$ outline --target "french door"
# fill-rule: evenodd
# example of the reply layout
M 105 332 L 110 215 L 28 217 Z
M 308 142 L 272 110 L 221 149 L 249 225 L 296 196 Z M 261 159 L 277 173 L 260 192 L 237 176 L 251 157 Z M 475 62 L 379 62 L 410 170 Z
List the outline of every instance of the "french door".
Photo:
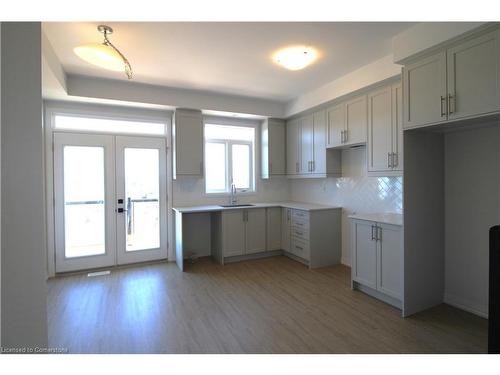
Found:
M 56 272 L 63 272 L 104 267 L 167 258 L 167 229 L 166 162 L 165 139 L 158 138 L 62 133 L 54 133 L 54 177 Z

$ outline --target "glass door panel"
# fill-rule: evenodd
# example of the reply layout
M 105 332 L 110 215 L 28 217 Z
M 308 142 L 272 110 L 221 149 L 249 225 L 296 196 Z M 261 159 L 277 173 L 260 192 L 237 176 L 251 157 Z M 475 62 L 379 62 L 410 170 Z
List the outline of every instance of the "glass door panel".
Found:
M 126 230 L 127 234 L 126 243 L 126 251 L 135 251 L 158 248 L 160 247 L 160 234 L 159 177 L 159 149 L 124 148 L 125 189 L 126 215 Z
M 65 272 L 83 269 L 103 267 L 115 264 L 115 242 L 114 183 L 113 136 L 58 133 L 54 133 L 54 173 L 56 272 Z
M 70 258 L 102 254 L 105 254 L 105 194 L 104 161 L 104 148 L 99 146 L 64 146 L 64 152 L 63 156 L 64 166 L 63 176 L 64 182 L 64 224 L 65 228 L 64 235 L 65 242 L 64 247 L 65 257 Z
M 165 140 L 158 138 L 131 137 L 117 136 L 116 141 L 116 201 L 118 209 L 117 218 L 117 251 L 118 263 L 122 264 L 167 258 L 166 229 L 166 161 Z

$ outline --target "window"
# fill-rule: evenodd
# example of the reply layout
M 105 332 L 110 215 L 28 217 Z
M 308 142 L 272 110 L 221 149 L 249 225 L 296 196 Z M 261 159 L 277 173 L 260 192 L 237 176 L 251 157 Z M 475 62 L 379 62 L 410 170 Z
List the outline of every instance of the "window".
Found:
M 255 135 L 255 127 L 219 125 L 213 124 L 205 124 L 205 187 L 207 193 L 218 193 L 222 194 L 229 193 L 233 182 L 238 192 L 248 192 L 255 191 L 254 149 Z
M 119 133 L 139 134 L 150 135 L 165 135 L 165 123 L 155 122 L 131 121 L 100 118 L 83 117 L 66 115 L 55 115 L 54 128 L 60 130 L 71 130 L 96 132 Z

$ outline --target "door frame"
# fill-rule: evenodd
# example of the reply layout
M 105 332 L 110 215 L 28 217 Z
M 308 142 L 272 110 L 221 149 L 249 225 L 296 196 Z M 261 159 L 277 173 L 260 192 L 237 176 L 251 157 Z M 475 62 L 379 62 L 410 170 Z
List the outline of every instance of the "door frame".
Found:
M 167 247 L 168 261 L 173 261 L 175 257 L 175 251 L 173 244 L 172 189 L 172 164 L 171 141 L 172 111 L 164 109 L 138 108 L 122 106 L 54 101 L 53 101 L 43 101 L 44 114 L 43 119 L 44 145 L 44 166 L 45 224 L 46 241 L 44 245 L 47 261 L 47 276 L 52 277 L 56 276 L 55 267 L 55 212 L 54 207 L 55 203 L 54 190 L 54 144 L 53 140 L 55 131 L 54 122 L 56 115 L 70 115 L 93 118 L 165 123 L 166 128 L 165 135 L 160 136 L 123 133 L 100 132 L 93 134 L 124 136 L 143 137 L 152 138 L 156 137 L 165 139 L 167 156 L 166 155 L 167 179 L 167 230 L 168 236 Z M 57 133 L 89 134 L 88 132 L 72 131 L 57 129 Z

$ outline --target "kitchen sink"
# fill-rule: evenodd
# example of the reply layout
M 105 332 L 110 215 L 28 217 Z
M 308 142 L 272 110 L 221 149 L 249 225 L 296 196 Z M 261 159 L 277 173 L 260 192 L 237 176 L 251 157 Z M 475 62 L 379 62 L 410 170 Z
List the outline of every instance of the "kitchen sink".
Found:
M 220 205 L 218 206 L 226 208 L 237 207 L 246 207 L 255 206 L 252 204 L 229 204 L 225 205 Z

